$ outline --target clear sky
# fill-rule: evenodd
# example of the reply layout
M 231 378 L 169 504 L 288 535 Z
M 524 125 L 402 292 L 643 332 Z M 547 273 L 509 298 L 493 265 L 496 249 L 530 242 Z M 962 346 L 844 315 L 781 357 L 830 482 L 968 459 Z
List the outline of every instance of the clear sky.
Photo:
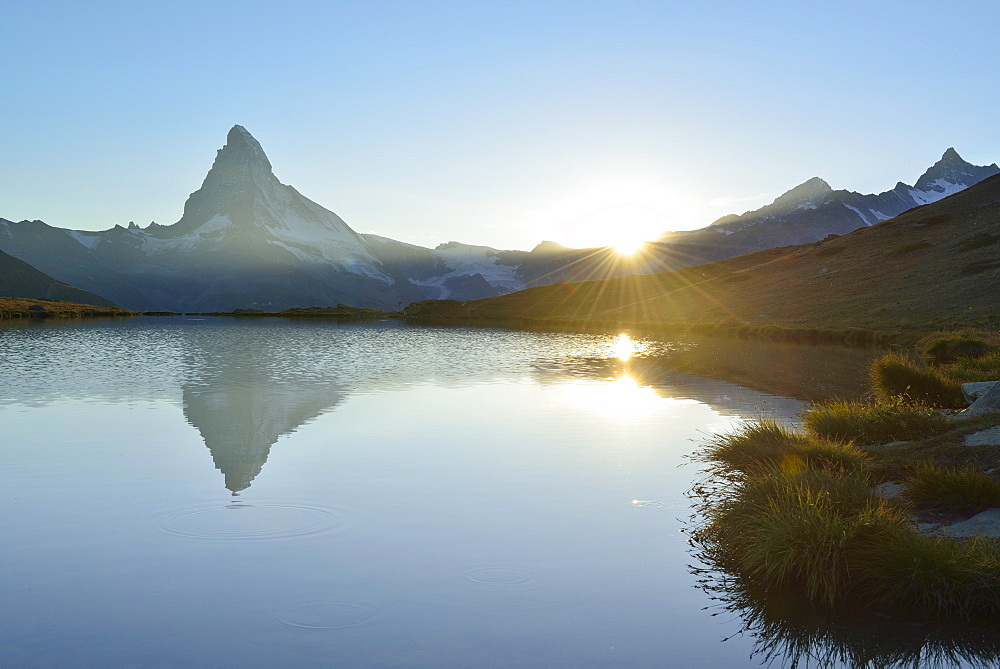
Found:
M 998 2 L 794 2 L 550 1 L 164 2 L 4 2 L 1 105 L 0 110 L 0 218 L 40 219 L 59 227 L 94 230 L 134 222 L 170 224 L 179 219 L 186 196 L 198 188 L 232 124 L 242 124 L 261 142 L 280 180 L 340 215 L 353 228 L 431 247 L 449 240 L 527 250 L 546 238 L 570 245 L 610 244 L 622 230 L 649 237 L 665 230 L 699 228 L 725 214 L 754 209 L 810 177 L 821 176 L 834 187 L 872 193 L 914 180 L 950 146 L 975 165 L 1000 161 L 1000 52 L 995 45 L 1000 9 Z

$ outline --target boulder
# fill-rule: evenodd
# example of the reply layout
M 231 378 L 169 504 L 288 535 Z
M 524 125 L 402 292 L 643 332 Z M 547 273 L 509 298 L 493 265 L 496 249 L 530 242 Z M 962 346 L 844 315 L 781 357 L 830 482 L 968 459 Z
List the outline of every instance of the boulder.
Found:
M 971 434 L 965 436 L 964 443 L 969 446 L 992 445 L 1000 445 L 1000 425 Z
M 998 381 L 988 381 L 986 382 L 972 382 L 962 384 L 961 388 L 966 400 L 970 403 L 973 403 L 989 390 Z
M 1000 537 L 1000 508 L 991 508 L 976 515 L 968 520 L 941 527 L 936 533 L 944 536 L 957 538 L 978 536 L 987 537 Z
M 987 413 L 1000 412 L 1000 383 L 994 382 L 992 386 L 988 389 L 965 410 L 961 415 L 967 417 L 981 415 Z

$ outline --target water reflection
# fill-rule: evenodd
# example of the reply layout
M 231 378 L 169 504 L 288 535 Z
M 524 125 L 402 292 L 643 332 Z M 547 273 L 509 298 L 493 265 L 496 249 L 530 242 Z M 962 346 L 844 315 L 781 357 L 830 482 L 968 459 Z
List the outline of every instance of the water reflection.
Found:
M 724 416 L 742 418 L 765 412 L 792 421 L 803 405 L 796 397 L 812 396 L 817 386 L 827 386 L 842 366 L 852 370 L 863 356 L 849 350 L 729 341 L 701 345 L 679 344 L 637 338 L 626 333 L 602 334 L 535 333 L 504 330 L 411 328 L 396 324 L 341 325 L 271 321 L 249 323 L 217 318 L 199 321 L 154 318 L 123 322 L 85 323 L 71 327 L 2 329 L 0 404 L 41 405 L 67 398 L 116 402 L 166 402 L 179 404 L 188 423 L 197 429 L 230 491 L 244 490 L 258 477 L 274 443 L 353 395 L 428 382 L 449 386 L 524 378 L 526 371 L 537 384 L 558 386 L 565 402 L 587 407 L 600 415 L 630 421 L 648 418 L 670 403 L 703 402 Z M 705 374 L 739 379 L 739 385 L 687 373 L 692 365 Z M 776 378 L 796 381 L 785 396 L 772 390 Z M 763 392 L 745 389 L 757 385 Z
M 186 372 L 181 383 L 183 413 L 188 422 L 198 430 L 211 454 L 216 468 L 224 474 L 226 488 L 234 494 L 249 487 L 266 462 L 272 445 L 280 438 L 320 415 L 344 399 L 348 390 L 336 380 L 336 367 L 321 375 L 304 375 L 298 372 L 302 362 L 284 348 L 251 330 L 223 333 L 192 339 L 185 355 Z
M 620 333 L 613 344 L 613 355 L 619 360 L 626 361 L 633 357 L 637 351 L 637 343 L 626 333 Z
M 183 411 L 188 422 L 199 431 L 211 454 L 216 467 L 224 475 L 226 488 L 235 493 L 248 488 L 267 460 L 271 446 L 282 436 L 293 432 L 302 425 L 322 414 L 344 398 L 344 389 L 330 383 L 275 383 L 266 379 L 248 382 L 239 371 L 233 371 L 196 385 L 186 385 L 183 389 Z
M 591 383 L 578 382 L 565 385 L 562 391 L 563 401 L 585 407 L 597 414 L 624 421 L 636 420 L 650 415 L 667 405 L 686 404 L 697 404 L 696 400 L 683 398 L 665 397 L 651 387 L 642 385 L 632 376 L 622 375 L 610 381 L 602 381 Z
M 877 668 L 902 666 L 915 667 L 995 667 L 1000 665 L 1000 633 L 995 628 L 951 624 L 940 621 L 906 617 L 905 613 L 892 618 L 855 609 L 815 610 L 797 599 L 779 592 L 752 589 L 743 581 L 720 570 L 695 568 L 694 572 L 701 577 L 700 586 L 715 603 L 713 615 L 726 614 L 738 616 L 742 623 L 738 635 L 753 638 L 754 645 L 751 658 L 763 665 L 777 664 L 793 667 L 840 667 Z
M 563 396 L 567 402 L 585 406 L 602 415 L 626 419 L 646 416 L 668 404 L 703 403 L 724 416 L 740 419 L 769 415 L 788 423 L 796 423 L 806 403 L 799 399 L 753 390 L 720 380 L 684 373 L 667 363 L 662 356 L 648 357 L 641 354 L 623 359 L 616 355 L 609 357 L 575 356 L 559 360 L 539 359 L 532 364 L 532 379 L 542 385 L 563 386 Z M 647 344 L 639 343 L 636 348 L 640 350 Z

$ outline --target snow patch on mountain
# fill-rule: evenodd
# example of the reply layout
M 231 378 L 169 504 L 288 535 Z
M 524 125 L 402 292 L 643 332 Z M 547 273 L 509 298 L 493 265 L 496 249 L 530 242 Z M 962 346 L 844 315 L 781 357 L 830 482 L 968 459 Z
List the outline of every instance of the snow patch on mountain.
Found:
M 862 220 L 866 226 L 871 226 L 872 222 L 868 220 L 868 218 L 857 208 L 852 206 L 845 203 L 844 207 L 856 213 Z
M 460 244 L 455 242 L 450 242 L 433 249 L 433 253 L 440 258 L 449 272 L 433 277 L 421 280 L 410 279 L 411 284 L 421 287 L 424 293 L 433 299 L 449 299 L 454 291 L 449 286 L 455 278 L 480 276 L 491 286 L 505 293 L 523 288 L 523 281 L 518 272 L 519 265 L 502 264 L 496 250 L 489 247 Z
M 954 183 L 941 179 L 937 179 L 930 184 L 932 190 L 924 190 L 910 189 L 910 196 L 917 202 L 921 204 L 929 204 L 935 202 L 960 191 L 968 186 L 964 184 Z
M 66 232 L 79 243 L 91 250 L 94 250 L 102 239 L 101 235 L 98 233 L 91 233 L 73 230 L 67 230 Z M 8 228 L 8 234 L 11 234 L 10 230 Z
M 215 216 L 192 232 L 181 236 L 164 238 L 141 230 L 136 233 L 142 235 L 141 250 L 148 255 L 158 255 L 168 252 L 192 252 L 202 243 L 207 240 L 220 238 L 224 231 L 233 228 L 233 223 L 228 216 L 219 214 Z

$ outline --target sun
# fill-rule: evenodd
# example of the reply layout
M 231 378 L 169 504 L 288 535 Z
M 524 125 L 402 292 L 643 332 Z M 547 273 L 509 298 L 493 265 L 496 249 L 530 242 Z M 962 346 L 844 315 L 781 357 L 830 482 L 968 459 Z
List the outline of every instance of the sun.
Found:
M 690 215 L 686 204 L 667 187 L 647 180 L 621 178 L 602 182 L 568 196 L 530 215 L 529 226 L 537 230 L 542 237 L 573 248 L 613 247 L 618 254 L 631 255 L 640 250 L 646 242 L 656 239 L 665 232 L 685 224 Z
M 623 239 L 612 244 L 612 246 L 617 253 L 621 255 L 632 255 L 639 251 L 646 243 L 646 240 L 635 238 Z

